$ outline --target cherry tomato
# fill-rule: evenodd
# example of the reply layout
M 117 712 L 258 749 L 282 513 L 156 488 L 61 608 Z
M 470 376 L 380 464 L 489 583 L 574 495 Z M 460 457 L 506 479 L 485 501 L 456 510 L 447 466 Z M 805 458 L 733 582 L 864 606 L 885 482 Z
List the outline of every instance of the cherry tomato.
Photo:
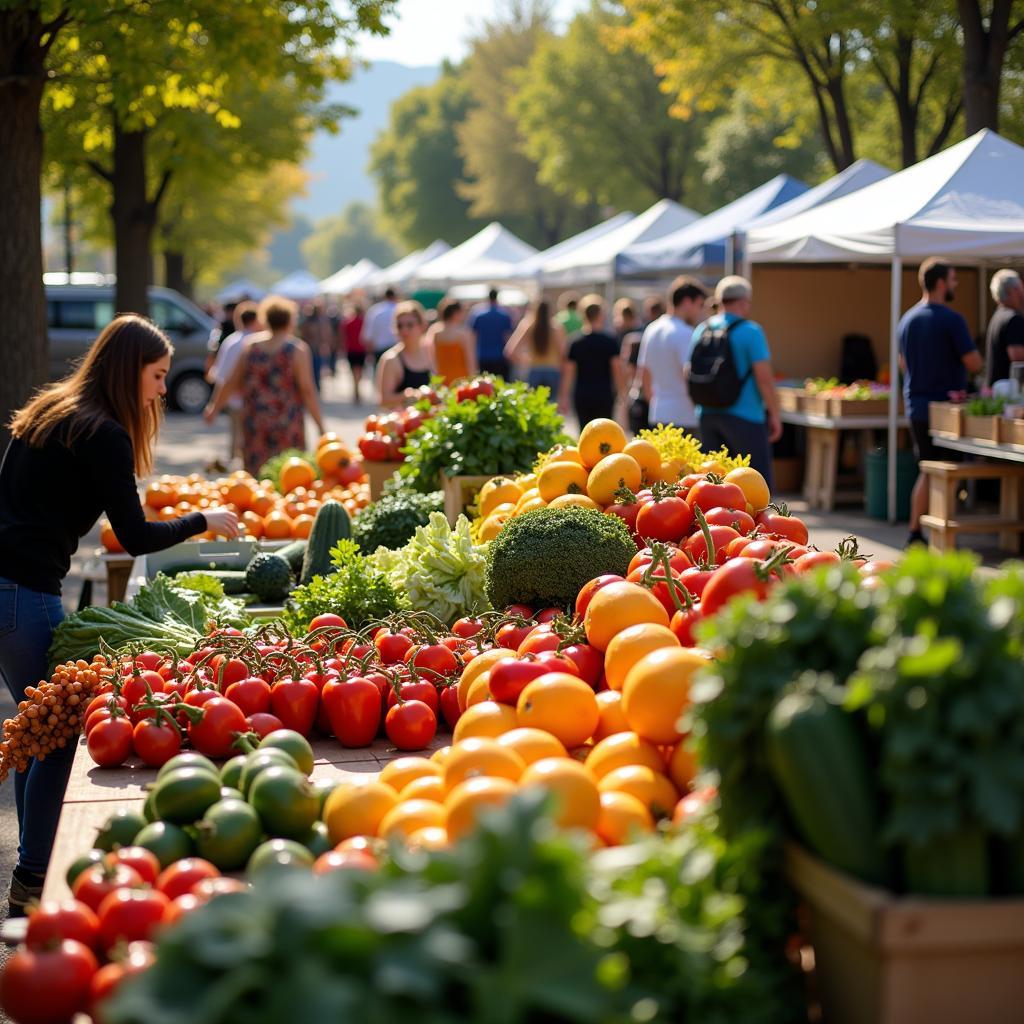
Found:
M 742 536 L 746 536 L 753 532 L 756 527 L 754 519 L 743 509 L 718 507 L 707 512 L 705 518 L 709 525 L 729 526 Z
M 117 767 L 124 763 L 133 751 L 133 725 L 128 717 L 117 717 L 97 722 L 87 735 L 87 749 L 96 764 L 102 767 Z
M 193 746 L 201 753 L 214 758 L 226 758 L 236 751 L 234 745 L 237 733 L 247 732 L 248 726 L 245 715 L 234 703 L 226 698 L 214 696 L 202 705 L 203 716 L 198 722 L 188 724 L 188 736 Z
M 315 683 L 305 678 L 296 679 L 286 676 L 279 679 L 270 687 L 270 712 L 279 719 L 284 727 L 298 732 L 303 735 L 309 735 L 315 721 L 320 703 L 320 693 Z
M 224 696 L 235 703 L 246 717 L 256 713 L 270 711 L 270 686 L 262 677 L 254 676 L 249 676 L 227 686 L 224 692 Z
M 156 880 L 156 889 L 170 900 L 191 891 L 196 884 L 206 879 L 220 877 L 220 871 L 209 861 L 196 857 L 189 857 L 176 861 L 163 870 Z
M 684 499 L 672 496 L 654 500 L 641 506 L 636 521 L 636 533 L 646 540 L 673 541 L 680 540 L 691 532 L 694 519 L 692 507 Z
M 245 662 L 237 658 L 226 658 L 218 655 L 210 662 L 214 677 L 223 693 L 230 685 L 246 678 L 251 674 Z
M 346 622 L 342 616 L 332 613 L 323 613 L 313 618 L 309 624 L 309 632 L 325 627 L 336 627 L 343 630 L 348 628 Z
M 433 739 L 436 734 L 437 722 L 435 714 L 428 705 L 419 700 L 409 700 L 395 705 L 388 711 L 385 721 L 386 734 L 399 750 L 423 750 Z
M 99 966 L 95 955 L 85 944 L 72 939 L 65 939 L 52 948 L 42 949 L 20 948 L 11 955 L 4 969 L 0 994 L 0 1003 L 8 1016 L 22 1024 L 51 1024 L 70 1020 L 88 1007 L 90 984 Z
M 505 623 L 496 631 L 495 638 L 497 646 L 517 651 L 525 639 L 538 624 L 531 620 L 522 626 L 517 626 L 513 622 Z
M 482 619 L 475 617 L 464 617 L 457 620 L 452 627 L 452 633 L 456 636 L 468 639 L 473 637 L 480 633 L 484 627 L 484 623 Z
M 386 700 L 386 707 L 390 708 L 402 701 L 418 700 L 428 705 L 436 716 L 439 706 L 438 690 L 434 684 L 425 680 L 413 681 L 399 683 L 397 690 L 390 686 Z
M 407 652 L 413 645 L 413 640 L 408 636 L 402 633 L 393 633 L 388 630 L 381 630 L 373 640 L 381 660 L 385 664 L 396 664 L 402 662 Z
M 780 537 L 794 542 L 801 545 L 807 545 L 809 536 L 807 528 L 803 521 L 791 515 L 786 506 L 782 505 L 777 509 L 770 506 L 759 513 L 756 521 L 763 529 Z
M 686 501 L 692 506 L 698 507 L 706 513 L 713 509 L 720 507 L 745 510 L 747 504 L 745 495 L 739 486 L 733 483 L 727 483 L 718 478 L 708 475 L 694 484 L 688 491 Z
M 684 550 L 694 563 L 717 561 L 724 560 L 725 552 L 730 542 L 737 538 L 740 534 L 729 526 L 713 525 L 708 527 L 708 532 L 711 537 L 714 549 L 714 558 L 709 558 L 706 540 L 703 530 L 696 532 L 685 543 Z
M 453 730 L 462 713 L 458 703 L 458 686 L 453 684 L 443 687 L 440 691 L 438 697 L 439 709 L 448 727 Z
M 30 949 L 42 949 L 66 939 L 73 939 L 92 949 L 96 949 L 99 932 L 99 922 L 94 910 L 78 900 L 45 900 L 29 914 L 24 942 Z
M 403 660 L 407 663 L 412 664 L 416 669 L 431 679 L 436 679 L 451 675 L 457 672 L 461 666 L 455 654 L 443 644 L 431 644 L 418 647 L 410 648 Z
M 162 922 L 170 900 L 164 892 L 156 889 L 119 889 L 107 895 L 99 906 L 98 912 L 101 948 L 108 951 L 121 941 L 149 940 Z
M 689 567 L 692 563 L 687 554 L 674 545 L 665 545 L 669 555 L 669 563 L 673 570 L 680 572 Z M 646 567 L 654 561 L 654 555 L 651 547 L 646 547 L 639 550 L 629 563 L 628 572 L 631 573 L 638 568 Z

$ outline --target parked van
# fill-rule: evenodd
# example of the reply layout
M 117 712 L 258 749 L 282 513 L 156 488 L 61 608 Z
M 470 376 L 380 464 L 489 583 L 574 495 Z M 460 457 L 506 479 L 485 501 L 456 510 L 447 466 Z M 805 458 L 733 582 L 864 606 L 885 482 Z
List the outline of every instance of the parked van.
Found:
M 188 413 L 199 414 L 209 399 L 210 387 L 205 381 L 204 372 L 211 332 L 218 327 L 217 323 L 197 306 L 176 291 L 153 285 L 149 290 L 149 316 L 172 340 L 175 350 L 167 382 L 169 407 Z M 105 326 L 113 319 L 115 311 L 115 289 L 113 285 L 45 285 L 46 290 L 51 379 L 66 376 Z

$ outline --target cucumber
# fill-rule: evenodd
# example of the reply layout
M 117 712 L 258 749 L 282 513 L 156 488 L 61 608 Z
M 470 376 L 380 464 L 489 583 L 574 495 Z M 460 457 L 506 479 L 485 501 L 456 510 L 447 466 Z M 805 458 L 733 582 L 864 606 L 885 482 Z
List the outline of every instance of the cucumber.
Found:
M 798 832 L 811 849 L 827 862 L 864 881 L 884 885 L 887 876 L 886 859 L 877 839 L 879 829 L 875 795 L 863 744 L 849 716 L 819 695 L 793 693 L 783 696 L 773 707 L 766 725 L 766 741 L 769 766 Z
M 907 891 L 912 894 L 968 898 L 983 898 L 991 892 L 987 835 L 978 825 L 965 825 L 953 833 L 934 838 L 925 845 L 909 844 L 903 849 L 903 864 Z
M 307 547 L 307 543 L 304 539 L 300 539 L 278 549 L 275 553 L 283 557 L 288 561 L 293 572 L 297 577 L 301 572 L 304 558 Z
M 300 584 L 307 584 L 316 576 L 328 575 L 334 571 L 330 555 L 331 550 L 339 540 L 351 538 L 351 524 L 345 508 L 338 501 L 328 500 L 318 510 L 308 539 L 300 577 Z
M 242 570 L 204 570 L 205 575 L 209 575 L 220 582 L 226 595 L 237 595 L 246 591 L 246 572 Z

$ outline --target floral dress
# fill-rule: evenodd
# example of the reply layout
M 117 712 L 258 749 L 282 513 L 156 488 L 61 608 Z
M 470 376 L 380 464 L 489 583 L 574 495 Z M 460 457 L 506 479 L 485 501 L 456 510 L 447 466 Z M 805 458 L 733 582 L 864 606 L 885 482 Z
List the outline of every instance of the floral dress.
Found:
M 305 409 L 294 369 L 297 348 L 293 341 L 287 341 L 273 353 L 261 344 L 254 345 L 249 352 L 243 380 L 242 444 L 244 468 L 255 477 L 265 461 L 289 448 L 305 449 Z

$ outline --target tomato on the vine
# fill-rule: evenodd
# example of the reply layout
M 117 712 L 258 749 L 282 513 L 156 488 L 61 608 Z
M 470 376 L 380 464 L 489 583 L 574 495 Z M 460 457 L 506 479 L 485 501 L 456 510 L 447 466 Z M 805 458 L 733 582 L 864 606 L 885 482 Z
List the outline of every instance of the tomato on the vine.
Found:
M 129 718 L 122 716 L 114 718 L 108 718 L 95 724 L 87 734 L 87 749 L 94 762 L 101 767 L 116 767 L 124 763 L 133 751 L 133 727 Z M 94 714 L 105 714 L 101 711 Z
M 724 561 L 727 546 L 740 535 L 737 531 L 728 526 L 714 525 L 709 525 L 708 529 L 714 550 L 713 555 L 709 557 L 709 552 L 706 538 L 703 531 L 698 531 L 688 538 L 684 546 L 684 550 L 694 563 L 717 561 Z
M 705 518 L 709 525 L 718 525 L 730 527 L 744 537 L 755 531 L 756 525 L 752 516 L 745 509 L 717 507 L 707 512 Z
M 71 1021 L 78 1013 L 87 1009 L 91 982 L 99 967 L 95 954 L 86 945 L 73 939 L 65 939 L 51 948 L 37 949 L 26 947 L 17 950 L 10 957 L 4 969 L 0 1000 L 3 1009 L 12 1019 L 25 1024 L 51 1024 L 58 1021 Z
M 641 506 L 636 521 L 636 533 L 645 540 L 671 541 L 679 541 L 691 532 L 694 519 L 692 507 L 683 498 L 670 495 L 655 499 Z
M 699 508 L 706 513 L 716 508 L 720 507 L 745 510 L 747 504 L 745 495 L 739 486 L 733 483 L 728 483 L 713 474 L 708 474 L 690 487 L 685 500 L 691 505 Z
M 209 757 L 218 758 L 227 757 L 235 751 L 234 743 L 236 738 L 235 734 L 247 731 L 248 725 L 244 714 L 239 707 L 225 697 L 214 696 L 202 705 L 202 717 L 196 722 L 188 724 L 188 736 L 195 749 Z
M 135 725 L 132 736 L 132 744 L 140 759 L 149 767 L 159 767 L 181 751 L 182 737 L 179 727 L 164 716 L 157 720 L 143 719 Z
M 433 739 L 436 734 L 437 720 L 434 712 L 425 702 L 418 700 L 408 700 L 397 704 L 388 711 L 385 721 L 385 730 L 388 737 L 399 750 L 417 750 L 425 748 Z
M 800 545 L 807 545 L 809 537 L 807 527 L 801 520 L 790 513 L 787 506 L 783 505 L 770 505 L 759 513 L 756 522 L 763 530 Z

